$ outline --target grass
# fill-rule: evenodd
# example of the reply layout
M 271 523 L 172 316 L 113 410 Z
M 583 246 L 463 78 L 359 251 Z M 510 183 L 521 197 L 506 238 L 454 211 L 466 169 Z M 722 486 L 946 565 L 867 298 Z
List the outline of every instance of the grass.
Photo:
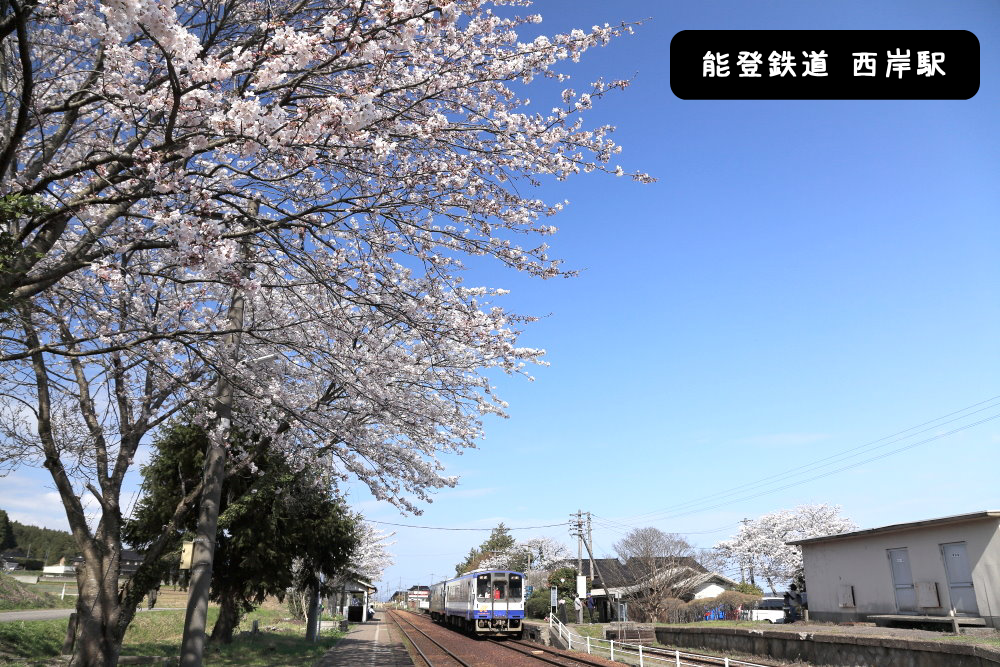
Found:
M 342 637 L 342 633 L 324 631 L 316 643 L 305 643 L 305 622 L 284 620 L 288 612 L 280 605 L 266 603 L 264 607 L 249 614 L 242 620 L 231 645 L 207 645 L 204 659 L 205 667 L 265 667 L 296 664 L 312 664 Z M 58 656 L 66 633 L 67 620 L 0 623 L 0 665 L 39 666 L 52 664 L 52 659 Z M 177 657 L 182 638 L 185 612 L 181 609 L 138 614 L 126 633 L 121 655 L 131 655 Z M 256 635 L 240 635 L 240 631 L 249 631 L 254 620 L 259 621 L 260 633 Z M 211 606 L 208 615 L 208 628 L 212 627 L 218 614 L 218 608 Z
M 63 607 L 72 607 L 75 603 L 75 597 L 68 597 L 63 600 L 53 593 L 61 591 L 63 585 L 59 584 L 58 591 L 54 588 L 50 589 L 45 586 L 25 584 L 3 574 L 0 578 L 0 610 L 5 611 L 14 610 L 41 609 Z M 75 592 L 75 583 L 72 590 Z
M 0 623 L 0 664 L 11 665 L 36 665 L 45 664 L 45 659 L 59 654 L 66 632 L 67 622 L 64 618 L 63 620 L 15 622 Z

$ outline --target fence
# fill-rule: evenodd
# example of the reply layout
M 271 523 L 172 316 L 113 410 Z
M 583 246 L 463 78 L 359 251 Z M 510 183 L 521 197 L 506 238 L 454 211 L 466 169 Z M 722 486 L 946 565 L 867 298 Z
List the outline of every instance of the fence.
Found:
M 76 582 L 57 582 L 47 581 L 41 578 L 38 582 L 28 586 L 29 590 L 38 593 L 47 593 L 58 596 L 61 600 L 68 596 L 71 597 L 78 596 L 78 590 Z
M 575 634 L 553 615 L 549 615 L 549 632 L 559 637 L 569 650 L 584 651 L 589 654 L 607 658 L 611 660 L 641 667 L 670 666 L 681 667 L 682 660 L 713 659 L 719 661 L 719 657 L 667 649 L 652 649 L 643 645 L 613 640 L 608 640 Z M 724 667 L 768 667 L 760 664 L 742 661 L 726 657 L 722 658 Z

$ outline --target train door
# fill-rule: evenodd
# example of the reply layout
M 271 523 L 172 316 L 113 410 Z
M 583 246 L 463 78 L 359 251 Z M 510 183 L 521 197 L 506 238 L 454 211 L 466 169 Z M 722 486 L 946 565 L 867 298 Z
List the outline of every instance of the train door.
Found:
M 494 618 L 507 618 L 509 610 L 508 586 L 507 573 L 493 573 L 492 578 L 492 612 L 491 616 Z

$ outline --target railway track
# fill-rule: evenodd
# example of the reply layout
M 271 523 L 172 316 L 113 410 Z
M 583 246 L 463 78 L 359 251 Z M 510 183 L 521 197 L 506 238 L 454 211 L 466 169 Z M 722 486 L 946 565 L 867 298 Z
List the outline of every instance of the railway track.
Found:
M 606 667 L 611 663 L 607 660 L 598 661 L 553 650 L 536 643 L 519 640 L 488 640 L 493 643 L 504 648 L 521 654 L 543 663 L 565 667 L 577 667 L 581 666 L 594 667 Z
M 524 640 L 504 639 L 492 639 L 478 640 L 459 633 L 453 633 L 457 644 L 461 641 L 479 643 L 479 649 L 466 646 L 464 652 L 453 645 L 448 646 L 432 637 L 409 618 L 410 614 L 393 611 L 388 615 L 406 637 L 428 667 L 491 667 L 497 664 L 503 664 L 511 667 L 552 665 L 558 667 L 608 667 L 612 665 L 639 665 L 638 652 L 620 649 L 616 650 L 616 661 L 612 662 L 602 655 L 562 651 Z M 644 647 L 642 652 L 644 667 L 741 667 L 754 665 L 733 659 L 700 656 L 672 650 Z M 484 655 L 484 645 L 490 646 L 491 656 Z M 509 659 L 500 658 L 504 653 L 510 655 Z M 459 656 L 453 649 L 462 653 L 464 658 Z
M 414 648 L 428 667 L 449 667 L 453 665 L 459 665 L 463 667 L 474 667 L 469 663 L 463 660 L 439 642 L 418 627 L 401 613 L 396 611 L 389 611 L 388 615 Z M 433 646 L 429 651 L 435 659 L 433 661 L 420 647 L 421 642 L 427 649 L 429 644 Z M 422 638 L 419 643 L 416 637 L 417 632 Z M 404 624 L 410 628 L 409 632 Z
M 465 659 L 437 640 L 425 632 L 403 613 L 393 611 L 388 615 L 410 642 L 428 667 L 450 667 L 457 664 L 466 667 L 492 667 L 498 664 L 508 665 L 512 667 L 541 667 L 545 665 L 553 665 L 559 667 L 606 667 L 615 664 L 605 660 L 598 660 L 557 652 L 532 643 L 516 640 L 489 639 L 483 640 L 474 639 L 450 630 L 455 636 L 456 640 L 469 641 L 480 646 L 474 651 L 479 655 L 474 659 L 465 654 Z M 506 659 L 497 658 L 497 654 L 503 652 L 520 654 Z M 485 655 L 487 647 L 492 650 L 490 655 Z

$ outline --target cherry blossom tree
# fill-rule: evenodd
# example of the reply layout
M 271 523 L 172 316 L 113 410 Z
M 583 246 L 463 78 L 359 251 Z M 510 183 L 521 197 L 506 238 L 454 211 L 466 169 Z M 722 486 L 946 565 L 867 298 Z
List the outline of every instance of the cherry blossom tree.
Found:
M 351 561 L 354 573 L 372 582 L 380 580 L 384 572 L 394 561 L 389 549 L 395 543 L 390 541 L 396 533 L 381 530 L 369 522 L 361 521 L 358 527 L 358 544 L 352 555 Z
M 378 219 L 382 244 L 413 254 L 432 265 L 450 268 L 442 249 L 497 256 L 510 265 L 547 276 L 559 272 L 541 244 L 522 250 L 499 231 L 551 232 L 538 218 L 560 208 L 521 194 L 516 182 L 595 169 L 623 173 L 608 163 L 617 150 L 607 126 L 585 131 L 578 117 L 609 89 L 625 87 L 626 81 L 595 82 L 579 92 L 566 88 L 560 107 L 534 112 L 509 84 L 560 76 L 551 69 L 560 60 L 573 59 L 629 28 L 605 26 L 521 43 L 516 29 L 541 20 L 537 15 L 500 17 L 488 5 L 526 5 L 522 1 L 431 0 L 139 0 L 95 6 L 78 0 L 13 0 L 0 21 L 2 49 L 0 176 L 4 230 L 0 245 L 0 293 L 8 304 L 38 294 L 73 272 L 92 266 L 121 267 L 123 255 L 149 248 L 170 249 L 180 261 L 216 272 L 232 266 L 240 240 L 268 238 L 273 246 L 329 243 L 329 232 Z M 242 225 L 233 221 L 254 200 L 266 201 L 265 213 Z
M 627 82 L 591 82 L 578 92 L 567 87 L 556 106 L 534 107 L 519 92 L 537 76 L 565 80 L 558 65 L 631 29 L 605 26 L 521 42 L 517 30 L 541 19 L 490 8 L 524 2 L 393 0 L 134 0 L 98 5 L 71 0 L 9 0 L 0 17 L 0 389 L 4 461 L 11 466 L 37 462 L 49 469 L 84 557 L 75 665 L 113 664 L 131 614 L 129 585 L 118 586 L 123 483 L 144 439 L 182 408 L 197 407 L 223 461 L 232 414 L 247 415 L 238 427 L 302 465 L 330 465 L 334 479 L 359 478 L 376 496 L 414 513 L 436 488 L 452 485 L 436 455 L 474 446 L 486 415 L 503 415 L 504 405 L 485 379 L 489 369 L 522 374 L 542 353 L 515 344 L 525 319 L 498 306 L 504 290 L 465 285 L 464 259 L 480 256 L 540 278 L 567 274 L 542 240 L 556 230 L 543 219 L 564 207 L 531 196 L 530 186 L 594 169 L 621 175 L 609 126 L 586 129 L 580 117 L 603 95 Z M 190 489 L 171 522 L 179 526 L 201 489 Z M 87 497 L 97 504 L 89 521 Z
M 783 510 L 743 522 L 737 535 L 716 545 L 716 549 L 726 560 L 739 568 L 741 573 L 751 584 L 756 585 L 756 578 L 761 577 L 765 581 L 773 594 L 777 594 L 777 590 L 802 573 L 801 547 L 786 544 L 791 541 L 852 531 L 858 528 L 854 521 L 841 515 L 841 507 L 827 504 L 800 505 L 792 510 Z
M 563 560 L 569 557 L 569 550 L 565 545 L 552 538 L 540 537 L 512 543 L 500 550 L 492 550 L 487 553 L 480 553 L 481 559 L 475 567 L 489 569 L 503 569 L 514 570 L 527 573 L 531 571 L 547 571 Z
M 614 544 L 615 551 L 623 563 L 631 583 L 621 589 L 622 595 L 627 598 L 637 617 L 652 621 L 663 620 L 671 598 L 679 598 L 691 592 L 689 588 L 693 575 L 707 571 L 696 559 L 697 551 L 682 535 L 664 532 L 654 527 L 645 527 L 632 530 L 621 540 Z

